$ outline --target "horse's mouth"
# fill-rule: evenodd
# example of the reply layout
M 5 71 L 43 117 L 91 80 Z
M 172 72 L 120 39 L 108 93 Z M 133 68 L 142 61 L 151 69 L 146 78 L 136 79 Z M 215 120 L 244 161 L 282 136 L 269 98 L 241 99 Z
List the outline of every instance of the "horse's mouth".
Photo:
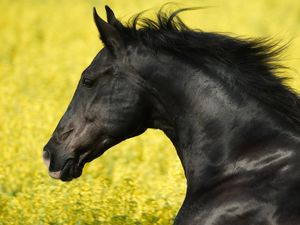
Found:
M 83 154 L 77 158 L 71 158 L 67 160 L 61 170 L 57 171 L 49 171 L 49 176 L 55 179 L 59 179 L 63 181 L 70 181 L 81 176 L 84 166 L 86 163 L 91 161 L 95 158 L 101 155 L 103 152 L 98 151 L 96 154 L 92 151 L 91 152 L 87 152 Z
M 88 150 L 85 150 L 81 149 L 82 154 L 72 158 L 67 159 L 61 170 L 57 171 L 50 171 L 49 169 L 49 176 L 55 179 L 59 179 L 63 181 L 70 181 L 81 176 L 82 172 L 83 169 L 85 164 L 102 155 L 107 149 L 115 144 L 114 142 L 107 138 L 103 139 Z M 48 168 L 50 168 L 50 155 L 48 151 L 44 150 L 43 156 L 45 163 Z
M 83 165 L 79 165 L 76 161 L 78 161 L 72 158 L 70 159 L 68 159 L 63 167 L 60 171 L 57 171 L 53 172 L 49 171 L 49 175 L 53 178 L 55 179 L 59 179 L 63 181 L 70 181 L 75 178 L 77 178 L 80 176 L 81 176 L 84 164 Z

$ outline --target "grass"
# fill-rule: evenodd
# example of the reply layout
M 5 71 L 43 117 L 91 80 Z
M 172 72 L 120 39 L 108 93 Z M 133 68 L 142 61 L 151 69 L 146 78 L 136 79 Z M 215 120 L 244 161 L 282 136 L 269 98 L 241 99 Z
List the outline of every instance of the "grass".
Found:
M 1 0 L 0 5 L 0 127 L 0 224 L 125 224 L 171 224 L 183 200 L 186 186 L 182 168 L 170 141 L 159 131 L 150 130 L 139 137 L 123 142 L 84 168 L 83 176 L 69 183 L 64 183 L 50 179 L 41 158 L 42 149 L 69 103 L 81 73 L 102 46 L 98 39 L 98 35 L 92 20 L 92 6 L 98 6 L 100 15 L 104 15 L 103 5 L 109 4 L 123 21 L 143 9 L 159 7 L 166 1 L 129 1 L 121 0 L 101 1 L 63 0 L 59 1 L 49 0 L 23 0 L 15 1 Z M 292 68 L 288 73 L 292 77 L 288 84 L 300 91 L 300 80 L 297 72 L 300 68 L 300 28 L 299 24 L 300 5 L 297 0 L 254 0 L 250 2 L 236 0 L 228 1 L 222 0 L 186 1 L 185 6 L 212 6 L 203 10 L 183 13 L 182 17 L 188 25 L 208 31 L 228 32 L 244 36 L 269 36 L 286 41 L 292 40 L 291 46 L 286 53 L 282 63 Z

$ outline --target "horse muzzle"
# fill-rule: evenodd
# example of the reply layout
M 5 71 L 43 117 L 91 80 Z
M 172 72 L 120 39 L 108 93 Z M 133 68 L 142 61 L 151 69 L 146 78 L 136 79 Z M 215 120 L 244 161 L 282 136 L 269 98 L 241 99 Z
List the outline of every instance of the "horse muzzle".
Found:
M 82 173 L 82 171 L 83 167 L 79 166 L 76 159 L 74 158 L 70 158 L 66 160 L 58 160 L 60 161 L 59 165 L 60 163 L 59 170 L 57 164 L 53 165 L 55 162 L 54 157 L 51 157 L 51 153 L 45 148 L 43 152 L 43 159 L 48 169 L 49 176 L 55 179 L 59 179 L 63 181 L 70 181 L 74 178 L 75 178 L 79 177 Z

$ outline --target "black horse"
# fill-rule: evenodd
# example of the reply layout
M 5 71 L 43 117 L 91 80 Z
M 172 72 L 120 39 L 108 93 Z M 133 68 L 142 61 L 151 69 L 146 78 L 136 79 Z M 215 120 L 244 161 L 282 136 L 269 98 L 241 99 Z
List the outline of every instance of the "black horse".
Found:
M 107 22 L 100 18 L 94 9 L 94 17 L 101 39 L 105 46 L 82 74 L 72 101 L 45 148 L 43 154 L 44 159 L 49 168 L 49 176 L 65 181 L 69 181 L 80 176 L 85 163 L 89 162 L 101 155 L 112 146 L 124 140 L 142 133 L 148 128 L 161 129 L 173 143 L 183 166 L 187 180 L 187 190 L 184 202 L 175 220 L 176 225 L 300 225 L 300 98 L 283 83 L 283 78 L 273 75 L 281 68 L 276 61 L 278 54 L 285 48 L 264 39 L 241 39 L 215 33 L 210 33 L 189 29 L 180 19 L 177 14 L 188 9 L 181 9 L 169 14 L 160 9 L 155 21 L 137 15 L 126 26 L 116 19 L 112 10 L 106 6 Z

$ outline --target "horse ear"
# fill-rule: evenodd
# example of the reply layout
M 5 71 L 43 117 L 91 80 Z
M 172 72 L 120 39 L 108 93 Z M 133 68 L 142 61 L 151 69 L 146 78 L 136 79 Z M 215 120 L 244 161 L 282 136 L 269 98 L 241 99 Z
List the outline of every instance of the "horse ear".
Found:
M 114 13 L 110 7 L 106 5 L 105 7 L 107 16 L 107 22 L 112 25 L 116 28 L 118 29 L 122 29 L 123 26 L 121 22 L 115 17 Z
M 98 29 L 100 36 L 100 38 L 106 47 L 108 47 L 112 52 L 114 55 L 122 46 L 122 44 L 123 42 L 119 33 L 117 29 L 111 24 L 106 22 L 101 18 L 99 16 L 94 6 L 93 10 L 93 14 L 95 23 Z

